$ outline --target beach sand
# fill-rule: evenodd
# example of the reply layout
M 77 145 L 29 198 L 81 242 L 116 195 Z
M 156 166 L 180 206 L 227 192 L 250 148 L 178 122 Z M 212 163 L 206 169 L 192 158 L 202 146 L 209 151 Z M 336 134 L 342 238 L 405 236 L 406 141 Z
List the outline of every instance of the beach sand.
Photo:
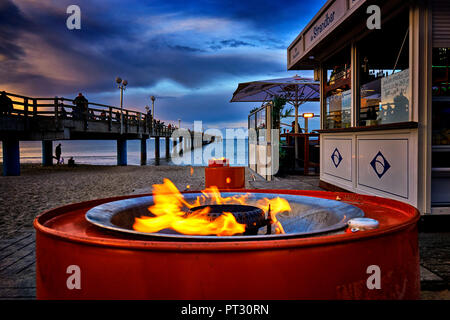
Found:
M 151 185 L 162 183 L 164 178 L 169 178 L 177 187 L 181 191 L 186 190 L 186 186 L 190 184 L 190 190 L 202 190 L 204 186 L 204 167 L 193 167 L 193 175 L 190 174 L 190 166 L 127 166 L 123 167 L 109 166 L 79 165 L 75 168 L 69 168 L 65 165 L 61 166 L 43 167 L 39 164 L 22 164 L 21 169 L 21 176 L 14 176 L 0 177 L 0 239 L 11 238 L 18 230 L 31 229 L 34 218 L 44 211 L 67 204 L 108 197 L 140 193 L 151 193 Z

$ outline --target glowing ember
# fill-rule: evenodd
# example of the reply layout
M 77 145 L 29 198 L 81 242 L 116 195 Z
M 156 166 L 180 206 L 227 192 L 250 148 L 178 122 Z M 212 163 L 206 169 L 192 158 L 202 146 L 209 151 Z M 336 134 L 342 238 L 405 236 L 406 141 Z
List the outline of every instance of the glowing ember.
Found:
M 228 212 L 222 213 L 219 217 L 212 219 L 208 214 L 210 210 L 208 207 L 187 214 L 185 210 L 199 206 L 211 204 L 237 204 L 246 205 L 249 195 L 238 195 L 227 197 L 222 197 L 217 187 L 212 187 L 201 191 L 202 195 L 200 196 L 192 203 L 187 202 L 173 183 L 168 179 L 164 179 L 163 184 L 153 185 L 153 192 L 154 204 L 149 209 L 153 216 L 143 216 L 140 218 L 135 218 L 133 229 L 140 232 L 153 233 L 165 229 L 171 229 L 183 234 L 192 235 L 206 235 L 229 236 L 236 234 L 241 234 L 245 232 L 245 224 L 238 223 L 232 213 Z M 263 198 L 257 201 L 256 206 L 267 212 L 270 204 L 270 214 L 274 225 L 276 233 L 285 233 L 280 223 L 276 218 L 276 214 L 280 212 L 290 211 L 291 209 L 288 202 L 284 199 L 278 197 L 274 199 Z

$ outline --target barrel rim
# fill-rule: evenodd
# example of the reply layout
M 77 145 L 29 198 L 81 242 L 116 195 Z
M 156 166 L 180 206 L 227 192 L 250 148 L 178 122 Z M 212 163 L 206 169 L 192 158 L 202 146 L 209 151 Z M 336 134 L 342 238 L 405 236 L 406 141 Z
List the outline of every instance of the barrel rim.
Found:
M 76 242 L 86 245 L 119 248 L 125 248 L 131 250 L 176 251 L 243 251 L 286 249 L 294 247 L 300 247 L 319 246 L 356 241 L 363 241 L 404 230 L 416 225 L 420 217 L 420 213 L 415 207 L 397 200 L 353 193 L 320 191 L 271 189 L 240 189 L 239 192 L 263 193 L 273 193 L 299 195 L 329 199 L 334 199 L 338 197 L 344 202 L 350 202 L 362 200 L 379 208 L 381 206 L 406 216 L 406 221 L 390 226 L 381 226 L 377 229 L 358 232 L 351 234 L 346 234 L 293 238 L 260 240 L 256 241 L 233 241 L 219 242 L 213 241 L 209 242 L 187 241 L 157 241 L 129 239 L 96 238 L 72 234 L 47 227 L 45 223 L 58 216 L 75 210 L 84 209 L 88 210 L 97 204 L 129 198 L 152 196 L 152 194 L 131 195 L 98 199 L 61 206 L 44 212 L 36 217 L 33 224 L 37 234 L 53 237 L 63 241 Z M 233 189 L 221 189 L 220 192 L 237 192 Z M 187 191 L 181 193 L 197 193 L 200 191 Z

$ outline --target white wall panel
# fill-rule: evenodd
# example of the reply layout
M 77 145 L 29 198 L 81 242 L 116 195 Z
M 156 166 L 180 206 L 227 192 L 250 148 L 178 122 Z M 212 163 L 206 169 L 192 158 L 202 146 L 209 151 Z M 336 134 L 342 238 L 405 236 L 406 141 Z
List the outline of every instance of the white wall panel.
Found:
M 334 177 L 342 179 L 349 181 L 352 181 L 352 138 L 325 138 L 323 144 L 323 150 L 322 157 L 323 161 L 321 165 L 325 174 L 331 175 Z
M 409 160 L 408 139 L 367 139 L 361 138 L 357 140 L 358 146 L 358 164 L 357 168 L 358 180 L 358 186 L 360 185 L 407 199 L 408 198 Z
M 329 133 L 321 134 L 321 157 L 320 161 L 321 169 L 320 180 L 352 192 L 374 195 L 399 200 L 417 206 L 418 153 L 417 144 L 417 130 L 410 130 L 340 133 L 339 134 Z M 341 157 L 335 152 L 337 148 Z M 333 152 L 335 161 L 332 158 Z

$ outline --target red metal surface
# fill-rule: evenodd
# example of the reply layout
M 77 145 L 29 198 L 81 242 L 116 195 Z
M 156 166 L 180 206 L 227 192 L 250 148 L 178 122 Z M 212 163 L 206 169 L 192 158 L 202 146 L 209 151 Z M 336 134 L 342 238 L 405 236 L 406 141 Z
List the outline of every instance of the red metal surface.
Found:
M 263 192 L 293 194 L 335 199 L 337 194 L 344 201 L 359 207 L 371 218 L 377 219 L 381 226 L 375 230 L 324 236 L 292 239 L 236 242 L 198 242 L 146 241 L 129 235 L 109 232 L 92 225 L 85 220 L 84 215 L 87 210 L 102 203 L 127 198 L 121 197 L 97 200 L 65 206 L 45 212 L 35 220 L 36 236 L 36 264 L 37 298 L 42 299 L 418 299 L 420 290 L 419 262 L 417 231 L 418 211 L 411 206 L 392 200 L 353 194 L 312 191 L 272 190 L 243 190 L 251 192 Z M 66 282 L 69 276 L 66 269 L 73 264 L 80 267 L 81 289 L 68 289 Z M 369 289 L 367 267 L 377 265 L 380 269 L 381 289 Z
M 245 188 L 245 167 L 231 167 L 226 166 L 222 167 L 205 167 L 205 184 L 206 188 L 216 186 L 220 189 L 241 189 Z

